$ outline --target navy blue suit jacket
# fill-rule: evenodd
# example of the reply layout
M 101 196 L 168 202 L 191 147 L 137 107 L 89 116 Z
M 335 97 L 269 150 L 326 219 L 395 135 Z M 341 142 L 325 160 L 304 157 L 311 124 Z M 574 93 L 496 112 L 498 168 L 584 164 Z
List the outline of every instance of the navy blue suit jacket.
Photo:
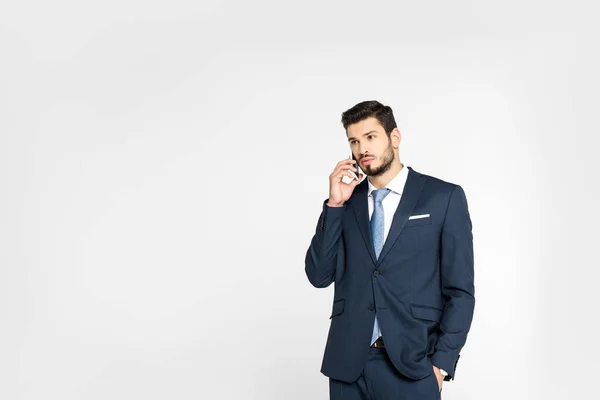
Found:
M 357 186 L 349 200 L 341 207 L 328 207 L 326 199 L 305 259 L 305 272 L 311 284 L 318 288 L 324 288 L 335 282 L 330 326 L 321 369 L 323 375 L 350 383 L 359 377 L 367 360 L 376 311 L 385 346 L 391 360 L 400 373 L 411 379 L 421 379 L 433 373 L 432 364 L 448 372 L 447 380 L 453 379 L 461 350 L 465 344 L 474 313 L 474 261 L 472 227 L 465 194 L 461 186 L 419 173 L 409 167 L 408 177 L 380 257 L 376 259 L 370 229 L 366 178 Z M 430 214 L 426 218 L 408 219 L 411 215 Z

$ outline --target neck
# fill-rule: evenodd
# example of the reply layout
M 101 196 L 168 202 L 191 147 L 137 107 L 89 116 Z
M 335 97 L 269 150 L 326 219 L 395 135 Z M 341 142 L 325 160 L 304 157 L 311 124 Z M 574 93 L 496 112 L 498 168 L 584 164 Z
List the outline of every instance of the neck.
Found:
M 378 189 L 385 187 L 393 178 L 397 176 L 404 166 L 397 157 L 390 167 L 384 174 L 374 177 L 369 177 L 369 180 L 374 187 Z

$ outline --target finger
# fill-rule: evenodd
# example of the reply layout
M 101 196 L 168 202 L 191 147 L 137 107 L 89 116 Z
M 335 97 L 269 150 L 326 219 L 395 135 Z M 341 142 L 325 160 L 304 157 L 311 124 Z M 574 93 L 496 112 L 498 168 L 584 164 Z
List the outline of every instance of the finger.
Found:
M 358 169 L 352 166 L 346 165 L 344 165 L 339 167 L 334 171 L 334 175 L 335 173 L 339 173 L 340 171 L 344 171 L 351 170 L 355 172 L 358 172 Z
M 352 183 L 355 186 L 359 184 L 361 182 L 364 175 L 363 174 L 359 174 L 358 177 L 358 179 L 354 179 Z
M 338 182 L 340 182 L 343 177 L 345 174 L 345 172 L 343 171 L 337 171 L 337 173 L 332 174 L 332 177 L 333 181 Z
M 345 159 L 337 163 L 336 168 L 338 168 L 342 166 L 352 165 L 356 163 L 356 160 L 350 159 Z
M 354 181 L 354 175 L 350 172 L 346 170 L 342 172 L 342 176 L 346 176 L 353 179 Z
M 344 170 L 342 171 L 341 171 L 337 174 L 334 177 L 335 181 L 337 182 L 341 182 L 344 176 L 346 176 L 354 180 L 354 176 L 349 172 L 345 170 Z

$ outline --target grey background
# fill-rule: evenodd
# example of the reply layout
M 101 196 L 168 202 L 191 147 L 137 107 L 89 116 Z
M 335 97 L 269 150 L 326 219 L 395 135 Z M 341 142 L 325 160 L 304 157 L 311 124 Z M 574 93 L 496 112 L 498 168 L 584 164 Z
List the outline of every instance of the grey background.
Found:
M 522 1 L 337 2 L 129 1 L 78 2 L 2 1 L 0 18 L 0 399 L 327 399 L 327 379 L 319 372 L 329 321 L 333 289 L 312 289 L 304 274 L 304 255 L 328 190 L 328 174 L 349 151 L 339 119 L 341 112 L 358 102 L 374 98 L 393 107 L 402 136 L 400 155 L 404 165 L 464 186 L 469 203 L 475 240 L 477 305 L 473 326 L 454 381 L 444 385 L 444 399 L 541 399 L 592 398 L 598 390 L 598 161 L 594 158 L 598 141 L 598 7 L 594 2 Z

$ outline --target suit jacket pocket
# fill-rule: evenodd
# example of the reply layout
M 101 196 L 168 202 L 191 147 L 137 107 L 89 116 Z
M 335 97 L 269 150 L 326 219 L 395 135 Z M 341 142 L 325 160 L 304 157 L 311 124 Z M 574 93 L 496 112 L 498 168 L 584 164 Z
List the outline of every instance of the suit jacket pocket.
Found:
M 345 303 L 345 299 L 339 299 L 333 303 L 332 312 L 330 319 L 342 313 L 344 309 Z
M 426 320 L 432 321 L 439 322 L 443 311 L 440 309 L 430 306 L 419 305 L 415 304 L 411 304 L 411 310 L 413 317 Z
M 406 228 L 415 226 L 428 225 L 432 223 L 432 218 L 433 217 L 429 216 L 427 217 L 412 219 L 407 220 L 405 227 Z

